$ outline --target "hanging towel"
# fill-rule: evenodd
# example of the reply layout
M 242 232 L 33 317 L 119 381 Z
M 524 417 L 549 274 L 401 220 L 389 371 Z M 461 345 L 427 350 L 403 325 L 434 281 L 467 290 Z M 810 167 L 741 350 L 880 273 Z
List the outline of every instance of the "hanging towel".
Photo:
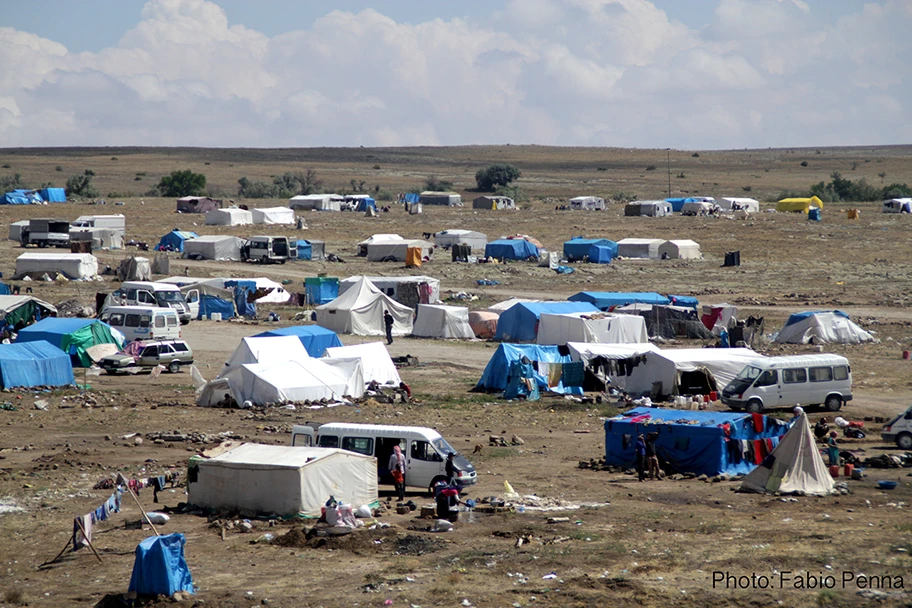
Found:
M 764 418 L 761 414 L 757 413 L 753 413 L 752 416 L 754 430 L 759 433 L 764 431 Z
M 553 388 L 558 386 L 561 382 L 563 371 L 564 365 L 557 363 L 552 363 L 549 368 L 547 376 L 548 380 L 548 384 L 549 388 Z
M 581 387 L 584 382 L 584 365 L 582 361 L 574 362 L 562 364 L 563 373 L 561 379 L 562 382 L 565 387 Z
M 86 546 L 91 542 L 92 531 L 93 525 L 91 515 L 89 514 L 74 518 L 74 525 L 72 542 L 74 551 L 81 547 Z M 85 535 L 80 528 L 80 522 L 85 531 Z

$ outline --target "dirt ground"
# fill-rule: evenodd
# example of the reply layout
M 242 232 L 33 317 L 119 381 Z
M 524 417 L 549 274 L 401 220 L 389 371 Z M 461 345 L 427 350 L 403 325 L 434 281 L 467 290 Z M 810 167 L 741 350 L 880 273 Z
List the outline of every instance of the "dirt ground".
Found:
M 161 530 L 186 534 L 186 557 L 199 592 L 179 605 L 232 606 L 602 606 L 606 605 L 803 606 L 909 605 L 912 528 L 907 513 L 912 488 L 907 469 L 867 469 L 868 478 L 849 482 L 850 495 L 792 500 L 735 492 L 737 481 L 668 480 L 639 483 L 629 475 L 580 469 L 578 464 L 604 455 L 603 417 L 616 411 L 608 405 L 582 404 L 548 395 L 537 403 L 505 402 L 500 396 L 469 393 L 497 344 L 402 338 L 389 347 L 392 355 L 415 355 L 421 364 L 399 370 L 415 392 L 413 404 L 367 404 L 329 409 L 245 411 L 195 408 L 190 375 L 87 376 L 89 402 L 75 389 L 50 393 L 2 392 L 0 401 L 17 409 L 0 413 L 0 605 L 65 606 L 117 605 L 128 585 L 136 544 L 152 532 L 123 526 L 141 519 L 138 507 L 128 498 L 123 511 L 94 530 L 101 562 L 85 549 L 42 568 L 68 542 L 74 517 L 98 506 L 110 493 L 92 486 L 116 472 L 141 477 L 186 470 L 188 456 L 214 444 L 193 441 L 200 434 L 287 445 L 293 423 L 339 421 L 418 424 L 436 427 L 477 466 L 479 480 L 469 497 L 501 496 L 507 481 L 519 492 L 583 506 L 558 513 L 476 513 L 447 534 L 426 533 L 427 521 L 388 511 L 379 519 L 391 527 L 360 531 L 340 539 L 306 539 L 303 530 L 312 524 L 256 522 L 252 533 L 227 530 L 224 539 L 205 517 L 177 513 Z M 19 219 L 123 212 L 129 237 L 152 244 L 173 227 L 209 234 L 278 234 L 324 240 L 346 263 L 304 262 L 264 268 L 171 258 L 171 273 L 198 276 L 268 276 L 300 291 L 303 279 L 323 271 L 332 276 L 426 274 L 440 278 L 445 297 L 462 291 L 473 309 L 514 296 L 561 298 L 582 290 L 654 291 L 697 296 L 705 304 L 730 302 L 745 314 L 764 315 L 768 334 L 778 329 L 791 311 L 840 308 L 879 338 L 876 344 L 825 349 L 850 357 L 856 397 L 842 415 L 866 420 L 867 439 L 844 444 L 862 457 L 899 451 L 881 441 L 875 417 L 890 417 L 908 406 L 912 392 L 911 364 L 900 356 L 912 347 L 912 265 L 908 262 L 910 217 L 881 214 L 876 203 L 827 205 L 821 224 L 793 214 L 761 213 L 746 221 L 696 217 L 626 218 L 619 204 L 604 212 L 555 212 L 556 202 L 577 194 L 665 196 L 665 151 L 507 147 L 433 149 L 256 151 L 230 150 L 0 150 L 0 162 L 36 185 L 91 168 L 102 191 L 136 196 L 112 196 L 104 206 L 75 203 L 52 206 L 0 207 L 0 229 Z M 500 160 L 521 166 L 520 185 L 532 198 L 516 213 L 429 208 L 419 217 L 396 208 L 373 219 L 350 213 L 308 213 L 305 233 L 278 227 L 205 228 L 201 216 L 176 215 L 173 200 L 142 197 L 142 191 L 174 168 L 207 172 L 212 186 L 231 196 L 236 178 L 268 179 L 273 174 L 314 167 L 331 187 L 361 178 L 395 192 L 417 186 L 429 175 L 452 180 L 468 201 L 475 169 Z M 603 266 L 575 264 L 576 273 L 565 275 L 524 263 L 466 266 L 440 256 L 417 271 L 355 258 L 355 243 L 377 232 L 414 237 L 448 228 L 478 229 L 492 238 L 518 232 L 531 234 L 556 251 L 570 236 L 688 238 L 700 242 L 705 259 L 693 261 L 619 261 Z M 911 147 L 670 153 L 673 194 L 752 195 L 766 202 L 785 189 L 804 188 L 838 170 L 851 179 L 912 183 Z M 241 337 L 261 332 L 269 323 L 201 322 L 183 328 L 204 377 L 214 377 Z M 108 277 L 104 282 L 12 282 L 55 304 L 73 297 L 90 306 L 96 292 L 116 288 Z M 148 489 L 139 498 L 145 509 L 175 507 L 187 498 L 179 486 L 154 498 Z M 0 241 L 0 269 L 8 282 L 22 248 Z M 489 434 L 519 435 L 523 446 L 488 447 Z M 813 347 L 786 347 L 763 342 L 757 350 L 771 354 L 813 351 Z M 96 253 L 102 265 L 113 265 L 136 249 Z M 741 250 L 741 268 L 721 268 L 724 253 Z M 193 434 L 188 441 L 154 442 L 157 432 Z M 877 489 L 880 478 L 900 482 L 892 493 Z M 297 309 L 276 305 L 285 326 Z M 860 220 L 847 220 L 846 208 L 861 208 Z M 281 543 L 254 542 L 267 533 L 283 539 Z M 416 491 L 408 496 L 420 505 L 430 500 Z M 283 201 L 243 201 L 252 206 L 270 206 Z M 500 282 L 488 288 L 475 284 L 482 277 Z M 551 514 L 569 517 L 567 522 L 548 524 Z M 49 411 L 35 409 L 35 400 L 48 401 Z M 369 339 L 342 335 L 346 344 Z

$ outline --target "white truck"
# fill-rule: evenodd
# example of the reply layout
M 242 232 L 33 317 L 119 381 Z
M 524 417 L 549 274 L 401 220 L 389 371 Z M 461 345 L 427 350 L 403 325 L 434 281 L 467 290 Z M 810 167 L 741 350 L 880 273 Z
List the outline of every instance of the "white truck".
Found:
M 263 264 L 272 263 L 284 264 L 290 257 L 290 246 L 287 237 L 281 236 L 252 236 L 246 242 L 241 251 L 241 261 L 255 262 Z
M 69 233 L 70 227 L 69 221 L 43 218 L 41 219 L 31 219 L 27 228 L 20 231 L 20 242 L 21 246 L 35 245 L 40 248 L 44 248 L 49 246 L 62 247 L 69 247 L 70 239 Z

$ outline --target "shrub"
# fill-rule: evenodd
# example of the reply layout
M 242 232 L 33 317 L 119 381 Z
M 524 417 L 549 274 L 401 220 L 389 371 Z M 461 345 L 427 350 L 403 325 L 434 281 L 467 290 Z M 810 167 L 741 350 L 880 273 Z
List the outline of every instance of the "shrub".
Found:
M 453 189 L 454 185 L 451 181 L 438 179 L 437 176 L 431 175 L 426 178 L 424 189 L 430 191 L 449 191 Z
M 657 169 L 656 165 L 648 165 L 645 170 L 648 171 L 653 171 Z
M 521 176 L 521 172 L 516 166 L 507 164 L 494 164 L 477 171 L 475 177 L 478 190 L 483 191 L 491 191 L 498 186 L 506 186 L 516 180 Z
M 64 171 L 63 170 L 63 167 L 60 165 L 58 165 L 55 167 L 55 171 L 60 172 Z
M 808 166 L 808 162 L 806 161 L 802 161 L 799 166 L 806 167 Z
M 17 189 L 24 189 L 25 187 L 21 180 L 21 176 L 18 172 L 13 175 L 0 177 L 0 191 L 5 192 Z
M 92 177 L 88 172 L 81 175 L 74 175 L 67 180 L 65 188 L 67 197 L 76 196 L 86 198 L 95 198 L 99 196 L 99 192 L 91 185 Z
M 86 169 L 84 172 L 84 175 L 89 176 L 94 176 L 96 175 L 94 171 L 90 169 Z

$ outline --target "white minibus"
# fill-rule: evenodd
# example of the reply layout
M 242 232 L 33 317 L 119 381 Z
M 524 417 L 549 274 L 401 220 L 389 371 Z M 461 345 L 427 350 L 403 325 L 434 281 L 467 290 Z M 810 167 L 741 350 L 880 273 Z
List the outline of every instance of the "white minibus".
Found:
M 128 341 L 141 340 L 158 340 L 177 339 L 181 338 L 180 322 L 176 311 L 170 308 L 162 308 L 154 306 L 110 306 L 103 310 L 99 319 L 122 332 Z

